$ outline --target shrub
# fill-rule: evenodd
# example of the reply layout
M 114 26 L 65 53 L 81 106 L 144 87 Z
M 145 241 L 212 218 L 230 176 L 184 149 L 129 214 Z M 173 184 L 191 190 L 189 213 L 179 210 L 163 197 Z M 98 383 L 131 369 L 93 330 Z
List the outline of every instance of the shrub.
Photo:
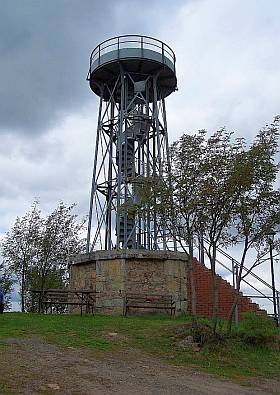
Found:
M 265 315 L 262 315 L 251 312 L 247 312 L 243 314 L 243 319 L 240 324 L 238 334 L 244 339 L 245 343 L 253 345 L 267 345 L 276 341 L 280 334 L 279 330 L 276 326 L 274 321 L 269 317 Z
M 194 339 L 194 341 L 200 344 L 201 345 L 203 345 L 208 342 L 211 337 L 211 327 L 209 324 L 205 323 L 199 323 L 196 329 L 192 329 L 192 335 Z

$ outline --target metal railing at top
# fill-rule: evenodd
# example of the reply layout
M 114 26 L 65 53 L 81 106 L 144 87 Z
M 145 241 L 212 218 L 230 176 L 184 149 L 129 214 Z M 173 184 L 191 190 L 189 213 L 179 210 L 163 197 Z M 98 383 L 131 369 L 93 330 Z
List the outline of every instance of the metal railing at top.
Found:
M 116 50 L 119 52 L 122 48 L 134 48 L 141 49 L 142 57 L 144 49 L 148 49 L 153 50 L 161 54 L 163 64 L 165 56 L 167 58 L 175 65 L 176 59 L 175 55 L 173 51 L 170 46 L 159 40 L 148 36 L 138 35 L 123 35 L 108 39 L 104 41 L 94 48 L 91 54 L 90 59 L 90 72 L 93 63 L 97 60 L 100 65 L 100 59 L 103 54 Z

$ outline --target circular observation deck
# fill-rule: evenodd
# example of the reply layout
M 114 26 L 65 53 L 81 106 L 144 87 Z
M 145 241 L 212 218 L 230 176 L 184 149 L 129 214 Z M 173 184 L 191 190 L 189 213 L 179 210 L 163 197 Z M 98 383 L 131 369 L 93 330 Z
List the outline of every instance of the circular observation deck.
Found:
M 93 92 L 99 96 L 101 95 L 101 91 L 100 87 L 105 83 L 112 90 L 122 69 L 126 72 L 132 74 L 134 81 L 141 81 L 151 75 L 158 74 L 157 85 L 161 97 L 165 98 L 177 88 L 177 83 L 175 67 L 176 58 L 172 49 L 167 45 L 161 41 L 147 36 L 137 35 L 123 35 L 106 40 L 99 44 L 92 52 L 90 58 L 90 66 L 87 79 Z M 103 91 L 103 98 L 108 101 L 110 97 L 109 89 Z

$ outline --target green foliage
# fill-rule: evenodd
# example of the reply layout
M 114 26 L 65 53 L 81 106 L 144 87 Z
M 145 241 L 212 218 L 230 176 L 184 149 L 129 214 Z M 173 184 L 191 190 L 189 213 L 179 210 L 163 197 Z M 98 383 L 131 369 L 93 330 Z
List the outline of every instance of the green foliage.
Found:
M 128 199 L 125 203 L 122 204 L 119 210 L 119 213 L 123 215 L 126 214 L 127 214 L 128 218 L 134 218 L 137 213 L 139 209 L 139 207 L 138 205 L 134 203 L 132 199 Z
M 1 243 L 1 251 L 3 258 L 3 262 L 6 270 L 17 277 L 18 282 L 20 286 L 20 290 L 22 311 L 25 311 L 26 293 L 26 280 L 28 271 L 33 261 L 36 257 L 36 246 L 40 241 L 40 234 L 39 230 L 42 225 L 42 221 L 40 217 L 40 211 L 38 208 L 38 203 L 36 200 L 32 205 L 30 210 L 21 218 L 17 217 L 12 229 L 5 235 Z
M 245 312 L 243 316 L 238 333 L 244 340 L 246 344 L 265 346 L 277 341 L 279 339 L 280 333 L 279 328 L 276 327 L 274 320 L 264 315 L 258 314 L 251 312 Z
M 43 217 L 39 208 L 39 203 L 35 201 L 32 205 L 30 210 L 21 218 L 17 218 L 14 225 L 10 231 L 6 233 L 1 244 L 1 248 L 5 267 L 10 273 L 16 275 L 20 286 L 21 304 L 23 313 L 31 304 L 29 298 L 28 289 L 33 287 L 42 290 L 50 287 L 54 288 L 59 284 L 66 284 L 68 278 L 69 260 L 69 256 L 76 254 L 81 252 L 84 246 L 84 241 L 80 235 L 83 228 L 84 221 L 78 221 L 77 215 L 73 214 L 74 205 L 66 206 L 61 201 L 52 213 L 45 217 Z
M 6 310 L 10 310 L 11 306 L 11 302 L 10 300 L 11 294 L 13 287 L 14 281 L 11 275 L 11 274 L 3 264 L 4 263 L 0 263 L 0 287 L 2 290 L 4 294 L 4 309 Z

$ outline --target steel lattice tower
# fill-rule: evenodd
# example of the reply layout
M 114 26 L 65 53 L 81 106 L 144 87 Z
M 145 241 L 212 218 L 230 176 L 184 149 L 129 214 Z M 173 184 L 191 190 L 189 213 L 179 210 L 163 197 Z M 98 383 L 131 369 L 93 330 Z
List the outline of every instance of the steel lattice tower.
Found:
M 91 192 L 87 239 L 87 252 L 96 249 L 146 249 L 150 250 L 167 249 L 174 249 L 175 244 L 169 237 L 164 222 L 151 210 L 146 210 L 142 216 L 133 211 L 133 207 L 142 203 L 135 187 L 137 180 L 143 177 L 162 177 L 164 163 L 168 162 L 168 139 L 165 104 L 165 98 L 176 89 L 175 56 L 171 48 L 159 40 L 144 36 L 127 35 L 117 37 L 104 41 L 93 50 L 90 59 L 90 67 L 87 79 L 93 92 L 100 97 L 93 169 L 92 188 Z

